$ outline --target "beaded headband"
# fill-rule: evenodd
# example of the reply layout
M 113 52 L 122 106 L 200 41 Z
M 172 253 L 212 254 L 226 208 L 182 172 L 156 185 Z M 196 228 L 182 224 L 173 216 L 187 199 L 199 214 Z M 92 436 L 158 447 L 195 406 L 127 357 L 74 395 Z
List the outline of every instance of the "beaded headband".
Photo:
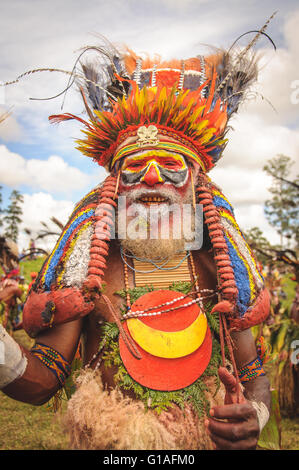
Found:
M 207 157 L 204 149 L 200 153 L 192 142 L 175 135 L 175 133 L 168 133 L 163 129 L 159 130 L 155 125 L 149 125 L 148 127 L 144 126 L 139 127 L 135 133 L 135 135 L 131 135 L 123 142 L 118 146 L 112 159 L 110 164 L 110 168 L 113 168 L 116 163 L 121 159 L 127 156 L 143 150 L 149 150 L 153 148 L 157 150 L 166 150 L 177 153 L 198 164 L 205 173 L 209 169 L 210 161 Z M 140 136 L 142 133 L 142 139 Z

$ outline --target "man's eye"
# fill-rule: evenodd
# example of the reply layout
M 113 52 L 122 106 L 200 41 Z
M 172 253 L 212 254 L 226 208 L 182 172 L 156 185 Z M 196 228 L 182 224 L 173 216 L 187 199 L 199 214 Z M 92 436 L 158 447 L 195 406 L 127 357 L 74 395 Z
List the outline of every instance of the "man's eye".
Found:
M 142 166 L 143 164 L 139 162 L 135 162 L 137 163 L 132 163 L 128 166 L 134 168 L 138 168 Z
M 165 162 L 164 165 L 169 167 L 173 167 L 177 165 L 176 162 Z

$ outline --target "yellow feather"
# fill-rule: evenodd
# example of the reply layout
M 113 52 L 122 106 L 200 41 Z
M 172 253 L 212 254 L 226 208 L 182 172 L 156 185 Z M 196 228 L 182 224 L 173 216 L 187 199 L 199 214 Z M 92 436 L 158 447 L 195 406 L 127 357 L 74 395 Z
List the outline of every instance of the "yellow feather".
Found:
M 167 92 L 166 87 L 163 87 L 160 93 L 158 100 L 158 107 L 163 103 L 165 103 L 167 98 Z
M 208 126 L 209 122 L 208 120 L 204 120 L 198 123 L 194 123 L 193 126 L 190 126 L 190 129 L 195 129 L 196 131 L 196 135 L 197 135 L 201 134 L 203 129 Z
M 205 106 L 200 106 L 202 107 L 197 108 L 192 114 L 190 118 L 190 124 L 193 124 L 195 120 L 196 120 L 203 110 Z
M 190 110 L 192 107 L 194 103 L 194 101 L 195 100 L 191 99 L 186 108 L 174 119 L 174 122 L 177 126 L 185 117 L 185 116 L 189 114 Z
M 216 129 L 212 128 L 211 128 L 206 131 L 201 139 L 201 143 L 203 144 L 208 142 L 213 136 Z
M 122 98 L 121 106 L 122 104 L 123 108 L 127 110 L 128 108 L 128 104 L 124 95 Z
M 144 88 L 140 93 L 139 95 L 139 99 L 137 103 L 138 110 L 140 114 L 141 114 L 144 108 L 145 102 L 145 97 Z
M 189 90 L 187 90 L 183 93 L 179 94 L 176 98 L 176 100 L 174 104 L 174 109 L 176 109 L 180 108 L 180 105 L 181 107 L 183 101 L 188 94 L 189 92 Z

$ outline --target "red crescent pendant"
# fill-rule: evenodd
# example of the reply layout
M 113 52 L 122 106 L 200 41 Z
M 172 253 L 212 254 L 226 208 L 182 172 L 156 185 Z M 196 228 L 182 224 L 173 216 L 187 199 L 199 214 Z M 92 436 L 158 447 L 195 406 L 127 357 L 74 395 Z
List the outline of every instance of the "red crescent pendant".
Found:
M 186 356 L 177 358 L 164 358 L 155 356 L 145 351 L 133 340 L 142 358 L 138 360 L 131 354 L 120 335 L 119 340 L 120 354 L 125 367 L 130 376 L 138 383 L 148 388 L 163 391 L 175 391 L 186 387 L 192 384 L 202 375 L 209 363 L 212 352 L 212 337 L 210 329 L 208 327 L 204 341 L 198 349 L 192 353 Z M 154 328 L 166 331 L 178 331 L 189 325 L 198 314 L 198 306 L 194 303 L 192 306 L 186 307 L 154 317 L 139 317 L 141 319 Z M 172 300 L 184 294 L 172 291 L 155 291 L 144 295 L 135 302 L 132 307 L 132 311 L 140 310 Z M 192 299 L 186 298 L 176 303 L 170 306 L 182 305 Z M 124 328 L 128 335 L 131 337 L 126 323 L 123 324 Z M 157 310 L 163 310 L 170 307 L 165 306 Z

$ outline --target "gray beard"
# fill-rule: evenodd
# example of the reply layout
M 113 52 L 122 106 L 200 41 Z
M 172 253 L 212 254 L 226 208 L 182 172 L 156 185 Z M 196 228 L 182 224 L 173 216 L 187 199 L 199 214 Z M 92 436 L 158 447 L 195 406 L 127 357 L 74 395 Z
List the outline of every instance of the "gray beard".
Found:
M 121 238 L 120 241 L 122 248 L 138 258 L 144 258 L 150 260 L 156 259 L 158 260 L 173 257 L 176 253 L 181 252 L 186 250 L 185 245 L 191 240 L 183 232 L 183 220 L 180 220 L 181 233 L 174 233 L 178 225 L 174 222 L 169 228 L 169 232 L 168 236 L 161 236 L 161 230 L 157 231 L 155 237 L 151 237 L 148 229 L 145 237 L 138 237 L 134 231 L 133 237 L 130 237 L 130 230 L 128 230 L 131 221 L 127 221 L 125 238 Z M 192 187 L 190 185 L 186 194 L 183 199 L 177 194 L 166 187 L 159 190 L 160 195 L 168 198 L 169 204 L 192 204 Z M 129 199 L 131 204 L 138 204 L 138 198 L 146 192 L 144 190 L 134 190 L 134 189 L 126 194 Z M 160 220 L 161 222 L 165 221 L 165 217 L 162 212 Z M 145 193 L 150 194 L 152 190 L 150 190 Z M 194 221 L 192 221 L 192 225 L 194 228 Z
M 179 252 L 185 251 L 185 244 L 191 241 L 186 239 L 183 233 L 183 220 L 180 220 L 180 225 L 174 221 L 169 227 L 169 234 L 163 236 L 161 230 L 156 230 L 156 236 L 152 238 L 149 228 L 146 232 L 146 237 L 140 237 L 134 232 L 133 237 L 130 237 L 130 230 L 129 230 L 130 221 L 127 222 L 126 238 L 120 239 L 121 247 L 126 251 L 139 258 L 143 258 L 151 260 L 155 259 L 159 260 L 172 257 Z M 179 203 L 184 204 L 191 203 L 192 197 L 191 188 L 190 188 L 183 200 L 166 189 L 161 191 L 161 195 L 169 197 L 170 204 Z M 138 198 L 140 195 L 140 191 L 135 191 L 133 190 L 129 197 L 130 197 L 132 203 L 138 203 Z M 181 226 L 181 233 L 174 233 L 176 226 Z M 165 221 L 166 215 L 162 213 L 160 219 L 161 224 Z
M 150 260 L 160 260 L 166 258 L 172 258 L 175 254 L 179 252 L 184 251 L 185 245 L 185 240 L 181 238 L 182 239 L 130 239 L 129 238 L 121 240 L 121 245 L 124 250 L 139 258 L 144 258 Z

